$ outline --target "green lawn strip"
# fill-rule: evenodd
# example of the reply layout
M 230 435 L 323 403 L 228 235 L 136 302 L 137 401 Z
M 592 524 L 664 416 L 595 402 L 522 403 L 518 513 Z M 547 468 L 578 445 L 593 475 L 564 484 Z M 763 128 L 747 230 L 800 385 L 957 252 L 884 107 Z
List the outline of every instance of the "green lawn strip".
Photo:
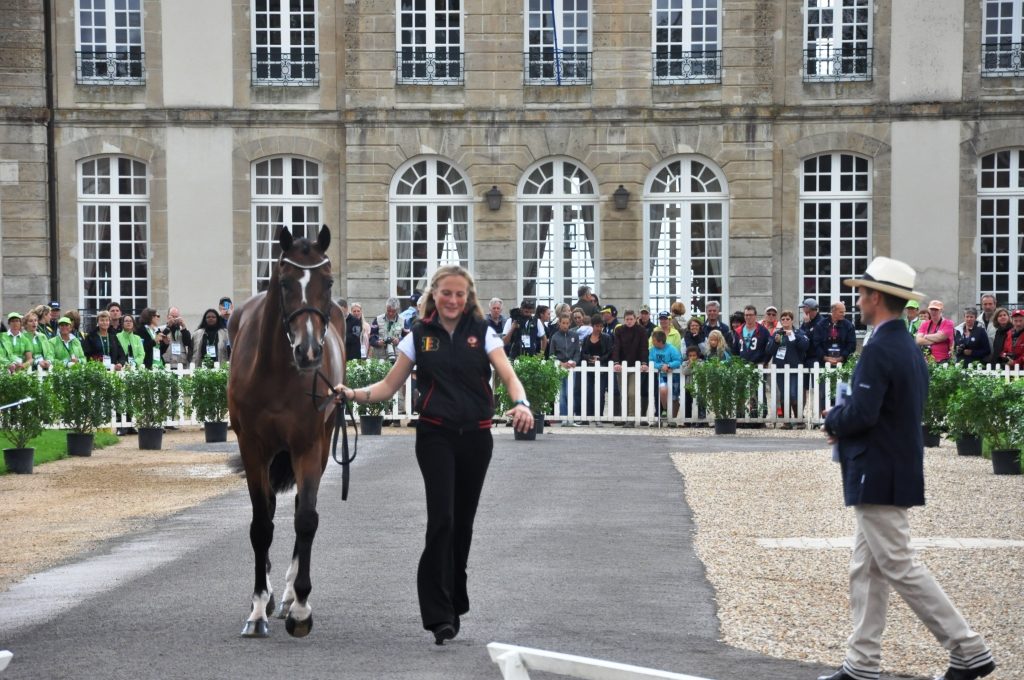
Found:
M 37 438 L 30 440 L 28 446 L 35 449 L 34 456 L 34 465 L 37 466 L 47 462 L 67 458 L 67 451 L 66 430 L 46 430 Z M 96 431 L 94 439 L 94 449 L 100 449 L 118 442 L 119 438 L 110 432 Z M 0 474 L 6 474 L 7 470 L 5 462 L 0 457 Z

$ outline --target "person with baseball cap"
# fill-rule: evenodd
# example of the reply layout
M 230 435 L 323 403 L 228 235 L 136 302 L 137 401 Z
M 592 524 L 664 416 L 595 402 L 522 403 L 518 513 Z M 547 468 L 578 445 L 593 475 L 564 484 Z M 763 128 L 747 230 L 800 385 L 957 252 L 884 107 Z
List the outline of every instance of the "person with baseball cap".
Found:
M 874 680 L 880 677 L 881 643 L 891 589 L 896 591 L 949 653 L 949 668 L 938 680 L 973 680 L 990 674 L 996 666 L 986 642 L 970 626 L 912 550 L 908 508 L 925 504 L 924 486 L 922 418 L 930 374 L 923 356 L 900 318 L 907 300 L 924 297 L 914 289 L 916 271 L 905 263 L 885 257 L 875 258 L 861 277 L 842 281 L 845 286 L 858 288 L 858 304 L 863 322 L 874 326 L 872 341 L 865 345 L 850 382 L 852 392 L 826 413 L 824 429 L 837 454 L 841 469 L 845 504 L 854 508 L 856 528 L 849 570 L 851 610 L 854 628 L 847 642 L 846 656 L 841 668 L 833 674 L 820 676 L 819 680 Z
M 11 374 L 27 367 L 24 358 L 26 352 L 31 351 L 31 346 L 29 340 L 22 331 L 22 322 L 23 316 L 18 312 L 10 312 L 7 316 L 7 324 L 8 330 L 0 335 L 0 360 Z
M 80 338 L 73 331 L 73 320 L 67 316 L 63 316 L 58 319 L 58 335 L 51 339 L 52 354 L 54 363 L 60 363 L 66 366 L 87 361 Z
M 917 344 L 926 354 L 930 354 L 937 363 L 945 363 L 949 361 L 951 355 L 954 337 L 954 326 L 951 319 L 943 318 L 944 304 L 939 300 L 932 300 L 928 305 L 928 318 L 920 325 L 916 337 Z
M 920 303 L 916 300 L 908 300 L 905 306 L 904 313 L 905 313 L 904 322 L 910 334 L 916 336 L 920 326 L 921 320 L 919 316 L 920 312 Z

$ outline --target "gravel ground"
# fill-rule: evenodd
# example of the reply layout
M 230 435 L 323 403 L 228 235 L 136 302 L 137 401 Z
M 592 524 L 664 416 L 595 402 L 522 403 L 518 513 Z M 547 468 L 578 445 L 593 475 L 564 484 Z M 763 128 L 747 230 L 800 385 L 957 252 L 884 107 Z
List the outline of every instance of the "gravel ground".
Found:
M 244 488 L 244 480 L 226 469 L 229 453 L 202 450 L 196 445 L 205 440 L 202 430 L 166 431 L 162 451 L 140 451 L 135 436 L 124 436 L 117 445 L 94 451 L 91 457 L 76 457 L 36 466 L 32 475 L 8 474 L 0 477 L 0 496 L 3 500 L 3 529 L 0 533 L 0 591 L 27 575 L 57 564 L 90 548 L 102 540 L 150 526 L 158 519 L 235 488 Z
M 843 506 L 838 468 L 824 445 L 819 452 L 676 454 L 672 457 L 684 480 L 685 494 L 697 522 L 696 546 L 716 593 L 723 638 L 729 644 L 774 656 L 838 665 L 843 658 L 849 627 L 847 580 L 848 548 L 811 550 L 760 547 L 757 538 L 831 538 L 852 536 L 855 523 L 852 511 Z M 999 667 L 991 680 L 1020 680 L 1024 674 L 1024 547 L 989 549 L 924 549 L 918 554 L 971 624 L 992 646 Z M 953 444 L 945 441 L 940 449 L 928 449 L 925 465 L 928 505 L 910 511 L 913 536 L 1021 540 L 1024 536 L 1024 478 L 993 475 L 988 459 L 957 457 Z M 892 595 L 883 645 L 883 672 L 931 676 L 945 670 L 946 653 L 896 594 Z M 774 431 L 754 430 L 762 436 L 773 436 Z

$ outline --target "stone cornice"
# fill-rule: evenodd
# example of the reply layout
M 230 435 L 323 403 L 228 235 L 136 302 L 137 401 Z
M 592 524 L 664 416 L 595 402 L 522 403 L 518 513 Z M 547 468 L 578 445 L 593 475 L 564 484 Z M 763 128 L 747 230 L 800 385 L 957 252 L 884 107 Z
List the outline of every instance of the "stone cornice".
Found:
M 563 124 L 718 124 L 728 122 L 760 123 L 847 122 L 888 122 L 910 120 L 986 120 L 1024 117 L 1024 100 L 898 104 L 887 103 L 865 104 L 834 103 L 815 105 L 783 106 L 762 105 L 744 106 L 721 105 L 594 108 L 574 106 L 495 110 L 452 108 L 351 109 L 346 111 L 314 110 L 214 109 L 57 109 L 55 116 L 57 126 L 147 126 L 314 127 L 452 124 L 487 127 L 513 125 L 521 126 Z M 0 109 L 0 120 L 46 120 L 46 109 Z

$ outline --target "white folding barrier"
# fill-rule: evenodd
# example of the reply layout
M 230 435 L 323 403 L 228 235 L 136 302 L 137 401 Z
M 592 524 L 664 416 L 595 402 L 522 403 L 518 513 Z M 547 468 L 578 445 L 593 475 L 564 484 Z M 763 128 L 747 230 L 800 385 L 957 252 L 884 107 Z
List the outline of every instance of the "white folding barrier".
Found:
M 502 673 L 504 680 L 530 680 L 529 671 L 532 670 L 588 680 L 710 680 L 706 678 L 651 669 L 619 663 L 493 642 L 487 646 L 491 658 L 498 666 Z

